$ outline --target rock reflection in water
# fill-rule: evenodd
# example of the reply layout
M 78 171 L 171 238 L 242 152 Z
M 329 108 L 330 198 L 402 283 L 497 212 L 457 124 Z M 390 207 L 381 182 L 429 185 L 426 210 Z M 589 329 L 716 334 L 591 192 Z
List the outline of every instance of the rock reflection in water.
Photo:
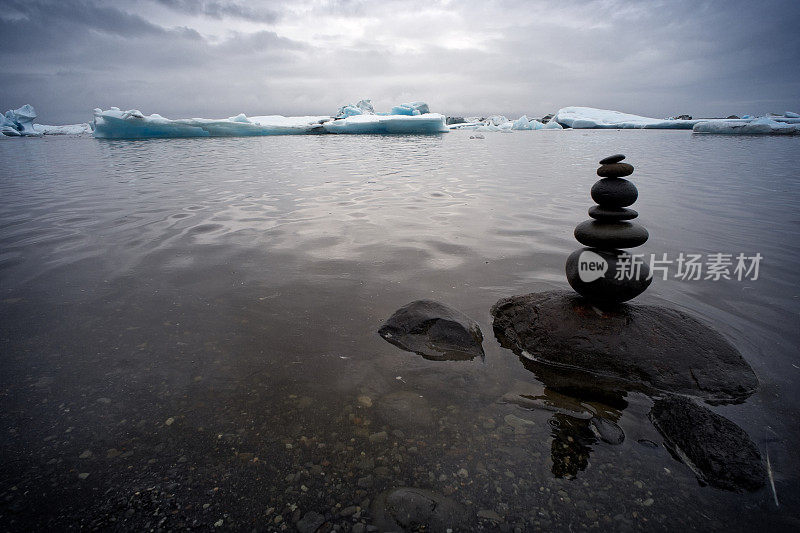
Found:
M 664 439 L 664 445 L 675 459 L 684 463 L 702 483 L 730 491 L 754 491 L 765 485 L 766 473 L 758 450 L 745 431 L 729 420 L 711 411 L 688 397 L 675 395 L 651 384 L 652 380 L 639 378 L 648 374 L 650 363 L 638 368 L 640 354 L 623 351 L 628 343 L 628 328 L 617 329 L 614 342 L 617 351 L 609 350 L 599 355 L 609 360 L 616 358 L 628 360 L 630 376 L 601 375 L 594 371 L 542 361 L 528 353 L 525 348 L 547 350 L 548 359 L 559 358 L 558 350 L 569 351 L 571 344 L 542 341 L 550 330 L 541 324 L 566 322 L 536 309 L 534 320 L 528 321 L 501 315 L 510 307 L 495 306 L 495 334 L 501 345 L 514 351 L 524 366 L 545 388 L 538 394 L 510 392 L 502 400 L 529 409 L 542 409 L 554 411 L 550 421 L 552 441 L 551 449 L 552 471 L 556 477 L 571 478 L 587 468 L 592 450 L 600 444 L 618 444 L 624 441 L 624 433 L 618 424 L 629 392 L 642 392 L 656 402 L 649 417 Z M 567 293 L 543 293 L 544 301 L 560 300 L 554 307 L 580 328 L 597 318 L 576 312 L 583 310 L 577 299 Z M 731 390 L 741 391 L 751 387 L 749 366 L 739 357 L 729 374 L 706 379 L 703 383 L 731 381 Z M 745 399 L 740 395 L 730 395 L 728 402 L 723 402 L 717 389 L 707 390 L 701 387 L 694 392 L 700 399 L 714 403 L 739 403 Z M 682 368 L 680 363 L 667 358 L 657 365 L 660 380 L 666 375 L 677 375 L 677 371 L 692 372 L 694 367 Z M 661 313 L 659 308 L 625 306 L 616 314 L 633 315 L 640 312 Z M 514 312 L 523 316 L 531 313 L 523 302 Z M 745 377 L 746 387 L 738 387 L 737 378 Z M 538 295 L 523 297 L 538 303 Z M 678 406 L 669 411 L 664 405 Z M 719 335 L 706 327 L 712 335 Z

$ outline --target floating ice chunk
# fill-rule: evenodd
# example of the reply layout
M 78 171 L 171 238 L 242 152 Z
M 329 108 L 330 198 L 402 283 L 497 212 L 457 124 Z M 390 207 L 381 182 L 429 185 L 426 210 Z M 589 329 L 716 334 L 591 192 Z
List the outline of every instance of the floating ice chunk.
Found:
M 487 120 L 487 122 L 491 125 L 495 126 L 499 126 L 508 122 L 509 122 L 509 119 L 504 116 L 500 115 L 491 115 Z
M 50 125 L 34 124 L 33 127 L 36 132 L 45 135 L 73 135 L 90 134 L 92 131 L 90 124 L 86 123 L 80 123 L 82 124 L 62 125 Z
M 33 122 L 37 117 L 35 110 L 30 104 L 26 104 L 15 110 L 10 110 L 5 113 L 0 130 L 3 134 L 11 136 L 35 136 L 42 135 L 34 129 Z
M 561 125 L 577 129 L 598 128 L 602 129 L 637 128 L 670 129 L 691 129 L 700 120 L 665 120 L 624 113 L 617 111 L 583 107 L 566 107 L 561 109 L 556 113 L 551 121 L 555 120 Z
M 538 121 L 534 119 L 529 119 L 525 114 L 523 116 L 514 121 L 511 129 L 516 130 L 535 130 L 544 129 L 545 125 Z
M 562 130 L 563 128 L 553 116 L 544 126 L 544 129 L 557 130 Z
M 355 115 L 340 119 L 331 120 L 322 124 L 325 131 L 329 133 L 356 134 L 392 134 L 401 133 L 405 134 L 430 133 L 440 133 L 449 131 L 446 122 L 445 116 L 438 113 L 426 113 L 418 115 Z
M 742 120 L 714 120 L 699 122 L 693 128 L 693 132 L 698 133 L 729 134 L 771 134 L 775 135 L 800 134 L 800 124 L 792 124 L 774 120 L 770 117 L 763 117 L 750 121 Z
M 361 99 L 358 103 L 354 104 L 345 105 L 341 107 L 335 116 L 337 118 L 347 118 L 345 117 L 366 114 L 376 114 L 370 99 Z
M 393 115 L 408 115 L 410 116 L 430 113 L 428 104 L 424 102 L 413 102 L 402 104 L 392 107 L 390 114 Z
M 138 110 L 122 111 L 117 107 L 105 111 L 95 108 L 94 133 L 95 138 L 141 138 L 253 136 L 318 133 L 322 132 L 322 122 L 330 119 L 330 116 L 304 116 L 300 117 L 260 116 L 249 118 L 242 114 L 226 119 L 207 119 L 199 118 L 170 120 L 157 114 L 146 116 Z
M 785 117 L 790 118 L 800 118 L 800 114 L 794 112 L 788 111 L 787 110 L 784 114 Z

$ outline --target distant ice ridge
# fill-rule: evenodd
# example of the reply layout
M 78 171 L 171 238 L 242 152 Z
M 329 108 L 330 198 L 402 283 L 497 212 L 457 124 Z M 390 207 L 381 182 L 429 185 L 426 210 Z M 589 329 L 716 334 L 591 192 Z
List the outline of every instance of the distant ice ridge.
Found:
M 340 107 L 335 117 L 320 116 L 285 117 L 280 115 L 247 117 L 243 114 L 225 119 L 209 119 L 197 118 L 171 120 L 157 114 L 146 116 L 138 110 L 121 111 L 118 107 L 107 110 L 95 109 L 94 136 L 98 138 L 202 137 L 283 135 L 292 134 L 337 133 L 353 134 L 420 133 L 440 133 L 448 131 L 443 115 L 429 112 L 428 104 L 422 102 L 414 102 L 393 107 L 391 113 L 375 113 L 370 100 L 362 100 L 357 103 Z
M 60 126 L 40 125 L 33 122 L 37 117 L 35 110 L 30 104 L 26 104 L 15 110 L 10 110 L 0 117 L 0 133 L 7 136 L 32 136 L 91 133 L 89 123 Z
M 800 134 L 800 117 L 795 113 L 788 112 L 781 118 L 788 119 L 781 121 L 775 120 L 776 116 L 768 117 L 763 117 L 752 120 L 712 120 L 699 122 L 693 128 L 693 132 L 698 133 L 725 134 L 745 134 L 749 135 L 754 134 L 785 135 Z
M 466 117 L 463 122 L 454 123 L 449 126 L 450 129 L 463 129 L 480 132 L 502 132 L 509 133 L 516 130 L 522 130 L 563 129 L 561 125 L 552 120 L 546 123 L 535 119 L 530 119 L 524 115 L 513 121 L 502 115 L 492 115 L 487 118 L 479 117 Z
M 691 129 L 700 120 L 659 119 L 624 113 L 617 111 L 583 107 L 566 107 L 558 110 L 551 121 L 555 121 L 564 126 L 576 129 L 641 129 Z
M 321 123 L 330 120 L 330 116 L 313 116 L 287 117 L 276 115 L 247 117 L 243 113 L 226 119 L 212 119 L 196 118 L 170 120 L 156 113 L 146 116 L 138 110 L 121 111 L 119 108 L 113 107 L 108 110 L 94 109 L 94 137 L 99 138 L 151 138 L 257 136 L 313 133 L 322 131 Z

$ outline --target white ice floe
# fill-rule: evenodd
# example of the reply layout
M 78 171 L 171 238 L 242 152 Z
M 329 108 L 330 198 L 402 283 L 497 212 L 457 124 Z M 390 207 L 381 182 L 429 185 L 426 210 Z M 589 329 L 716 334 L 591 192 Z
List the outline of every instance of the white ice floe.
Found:
M 698 133 L 727 134 L 763 134 L 782 135 L 800 134 L 800 124 L 774 120 L 775 117 L 762 117 L 754 120 L 710 120 L 697 123 L 693 128 L 693 132 Z M 785 116 L 791 119 L 788 114 Z
M 330 116 L 312 116 L 286 117 L 278 115 L 248 117 L 242 114 L 225 119 L 212 119 L 196 118 L 171 120 L 156 114 L 146 116 L 138 110 L 121 111 L 119 108 L 113 107 L 108 110 L 95 109 L 94 134 L 95 138 L 148 138 L 257 136 L 313 133 L 322 131 L 321 123 L 330 120 Z
M 94 136 L 98 138 L 208 137 L 235 136 L 254 136 L 329 133 L 383 134 L 388 133 L 438 133 L 448 131 L 443 114 L 428 113 L 428 105 L 423 102 L 415 102 L 394 107 L 392 114 L 375 113 L 370 100 L 362 100 L 355 104 L 342 106 L 335 117 L 327 116 L 308 116 L 288 117 L 277 115 L 248 117 L 243 114 L 225 119 L 211 119 L 197 118 L 172 120 L 157 114 L 146 116 L 138 110 L 121 111 L 118 107 L 107 110 L 95 109 Z
M 555 121 L 562 125 L 577 129 L 615 129 L 624 128 L 671 129 L 691 129 L 700 120 L 665 120 L 624 113 L 617 111 L 583 107 L 566 107 L 561 109 L 556 113 L 551 121 Z
M 430 133 L 441 133 L 449 131 L 446 122 L 445 116 L 438 113 L 427 113 L 416 115 L 354 115 L 341 119 L 326 121 L 321 125 L 327 133 L 348 134 L 392 134 L 403 133 L 407 134 Z
M 36 132 L 45 135 L 72 135 L 91 134 L 92 130 L 90 124 L 86 123 L 80 123 L 82 124 L 62 125 L 50 125 L 34 124 L 33 127 Z

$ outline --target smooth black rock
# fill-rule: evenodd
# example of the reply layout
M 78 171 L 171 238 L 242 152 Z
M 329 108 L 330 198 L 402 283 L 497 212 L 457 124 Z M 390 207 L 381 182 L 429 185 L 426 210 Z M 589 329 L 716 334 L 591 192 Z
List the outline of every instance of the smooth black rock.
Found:
M 701 481 L 718 488 L 734 491 L 753 491 L 765 485 L 766 472 L 758 449 L 744 430 L 726 418 L 717 414 L 685 397 L 670 396 L 656 401 L 650 413 L 650 419 L 665 439 L 665 445 L 675 458 L 687 464 Z
M 431 490 L 408 487 L 400 487 L 385 492 L 376 497 L 371 509 L 375 525 L 382 531 L 415 531 L 422 530 L 434 533 L 444 533 L 449 530 L 459 530 L 464 527 L 469 517 L 467 509 L 455 501 Z
M 574 231 L 575 239 L 586 246 L 608 249 L 625 248 L 633 248 L 643 244 L 649 239 L 649 234 L 645 228 L 637 223 L 624 221 L 612 222 L 606 222 L 595 220 L 588 220 L 579 224 Z
M 605 178 L 597 181 L 592 187 L 591 192 L 592 199 L 598 204 L 604 207 L 626 207 L 635 203 L 638 197 L 638 191 L 635 185 L 630 181 L 620 178 Z
M 506 298 L 499 301 L 492 308 L 495 334 L 502 345 L 513 350 L 520 357 L 563 374 L 580 371 L 597 376 L 597 383 L 616 383 L 625 390 L 658 391 L 699 396 L 707 401 L 720 403 L 742 401 L 756 390 L 758 382 L 754 372 L 736 349 L 716 331 L 681 311 L 657 306 L 623 305 L 613 309 L 601 310 L 576 294 L 564 291 L 550 291 Z
M 629 266 L 635 261 L 632 256 L 626 252 L 618 250 L 604 250 L 589 248 L 584 248 L 575 251 L 568 258 L 566 264 L 566 277 L 571 287 L 580 294 L 598 305 L 608 304 L 612 305 L 627 301 L 637 296 L 646 290 L 653 279 L 648 279 L 650 271 L 646 262 L 641 261 L 638 270 L 634 268 L 627 269 L 622 261 L 626 261 Z M 620 270 L 624 275 L 620 279 L 616 279 Z M 599 268 L 589 263 L 597 261 Z M 598 274 L 591 277 L 593 271 Z M 599 269 L 603 269 L 600 276 Z
M 602 164 L 597 170 L 597 175 L 601 177 L 610 178 L 621 178 L 632 174 L 635 168 L 631 165 L 626 163 L 615 163 L 613 164 Z
M 600 164 L 602 165 L 618 163 L 624 160 L 626 156 L 622 154 L 614 154 L 616 155 L 609 156 L 599 161 Z
M 414 352 L 430 360 L 470 360 L 478 356 L 484 356 L 482 345 L 482 334 L 477 323 L 459 311 L 447 305 L 431 300 L 419 300 L 410 303 L 396 311 L 381 327 L 378 332 L 387 341 L 405 350 Z
M 621 208 L 605 207 L 596 205 L 589 208 L 588 212 L 589 216 L 597 220 L 604 221 L 621 221 L 634 219 L 638 217 L 638 212 L 635 210 L 627 208 Z

